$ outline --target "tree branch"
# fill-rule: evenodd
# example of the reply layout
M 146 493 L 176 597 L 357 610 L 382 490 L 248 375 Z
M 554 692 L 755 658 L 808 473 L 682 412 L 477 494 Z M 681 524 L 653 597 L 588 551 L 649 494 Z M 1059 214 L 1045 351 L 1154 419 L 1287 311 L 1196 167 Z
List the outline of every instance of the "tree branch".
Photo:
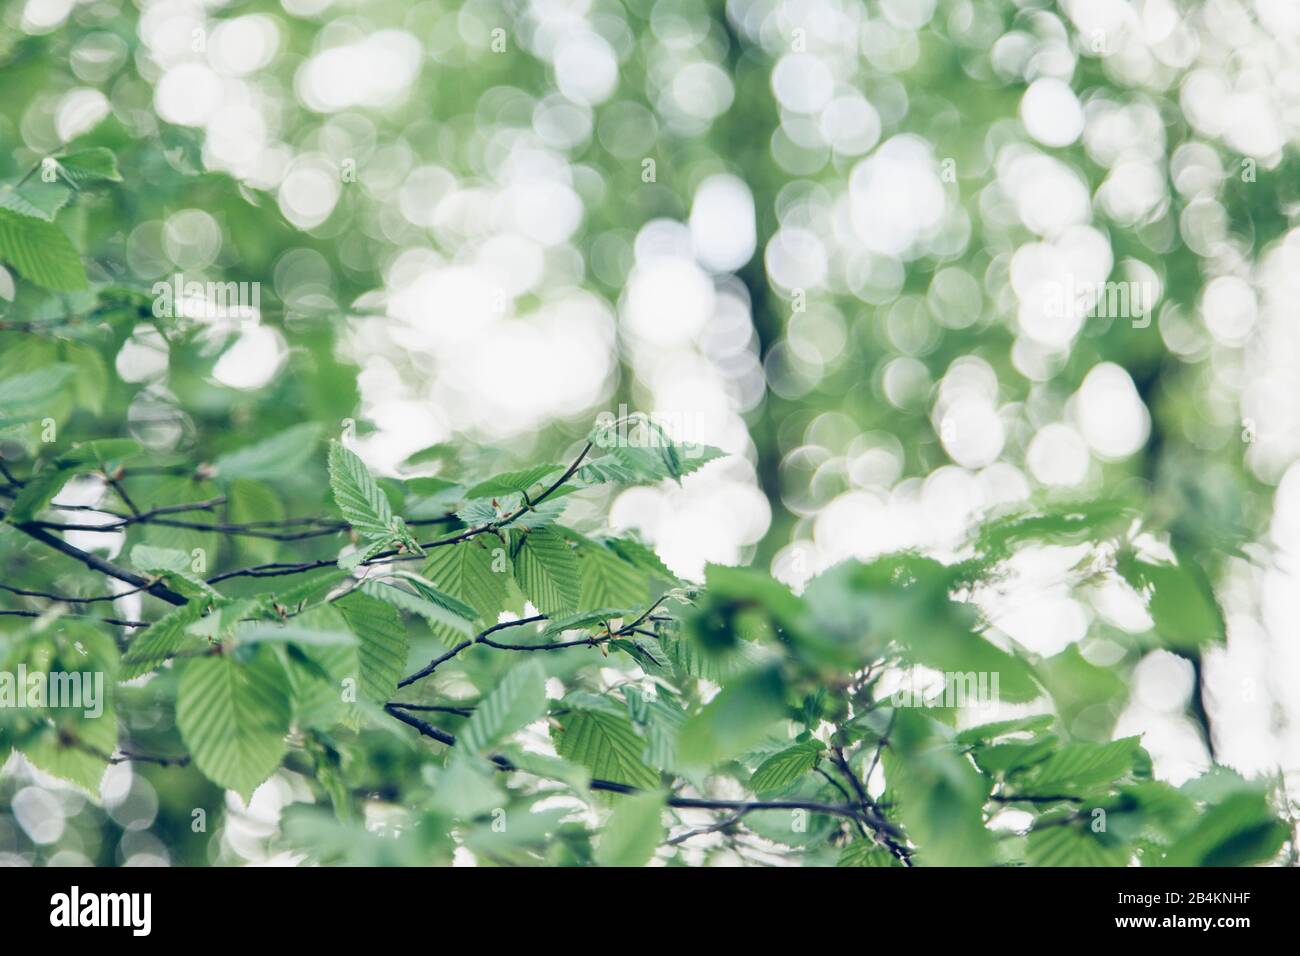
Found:
M 83 551 L 52 535 L 34 523 L 22 523 L 14 526 L 20 531 L 61 553 L 77 560 L 94 570 L 130 584 L 176 606 L 187 604 L 185 598 L 166 587 L 163 583 L 147 579 L 88 552 Z

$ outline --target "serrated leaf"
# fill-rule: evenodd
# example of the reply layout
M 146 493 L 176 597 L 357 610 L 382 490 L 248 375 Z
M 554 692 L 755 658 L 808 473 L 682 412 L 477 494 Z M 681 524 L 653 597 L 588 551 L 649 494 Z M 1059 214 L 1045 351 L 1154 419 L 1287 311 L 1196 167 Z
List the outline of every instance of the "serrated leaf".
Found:
M 954 739 L 960 744 L 969 744 L 992 741 L 1012 733 L 1037 733 L 1050 727 L 1056 718 L 1051 714 L 1041 714 L 1020 718 L 1016 718 L 973 726 L 958 733 Z
M 573 709 L 559 717 L 558 727 L 553 731 L 558 754 L 587 768 L 593 777 L 644 789 L 656 788 L 659 783 L 659 775 L 642 761 L 641 756 L 646 744 L 635 732 L 628 717 L 620 713 L 591 709 Z
M 1127 856 L 1122 847 L 1104 842 L 1089 830 L 1073 825 L 1054 825 L 1030 831 L 1027 838 L 1026 860 L 1031 866 L 1046 867 L 1112 867 L 1126 865 Z
M 579 599 L 579 570 L 577 558 L 563 537 L 552 529 L 544 528 L 527 533 L 515 557 L 515 576 L 521 590 L 538 609 L 549 616 L 574 612 Z
M 360 590 L 364 593 L 387 603 L 401 610 L 419 615 L 431 625 L 441 625 L 465 636 L 474 634 L 473 620 L 468 618 L 426 598 L 412 593 L 395 585 L 367 579 L 361 586 Z
M 542 716 L 546 709 L 545 675 L 539 662 L 530 659 L 509 670 L 495 688 L 476 706 L 472 715 L 460 734 L 459 743 L 467 753 L 475 754 L 483 752 L 507 736 Z
M 415 590 L 418 595 L 449 612 L 467 621 L 475 621 L 478 612 L 474 607 L 454 596 L 446 593 L 435 587 L 427 580 L 415 574 L 402 572 L 399 576 Z
M 659 581 L 670 587 L 677 587 L 682 584 L 681 580 L 672 573 L 653 550 L 640 542 L 622 538 L 611 538 L 605 542 L 607 547 L 628 563 L 638 568 L 653 580 Z
M 1023 785 L 1021 792 L 1034 795 L 1074 794 L 1082 790 L 1100 786 L 1107 786 L 1129 776 L 1144 756 L 1140 744 L 1140 738 L 1134 736 L 1103 744 L 1076 742 L 1065 745 L 1037 767 L 1032 778 Z
M 793 746 L 769 757 L 756 769 L 749 782 L 750 789 L 759 795 L 778 793 L 787 790 L 802 777 L 813 769 L 817 762 L 823 748 L 820 744 L 811 741 Z
M 8 210 L 0 209 L 0 261 L 12 265 L 24 278 L 54 291 L 76 292 L 87 288 L 86 273 L 78 253 L 65 233 L 52 223 L 19 215 Z
M 581 612 L 556 618 L 549 620 L 542 633 L 546 637 L 555 637 L 569 630 L 588 630 L 598 625 L 602 625 L 609 621 L 637 613 L 631 608 L 599 608 L 594 610 Z
M 154 577 L 162 577 L 179 592 L 188 598 L 198 598 L 209 599 L 217 596 L 218 592 L 191 569 L 191 557 L 187 552 L 171 548 L 162 548 L 144 544 L 133 546 L 131 553 L 131 563 L 140 571 Z
M 549 478 L 557 478 L 564 470 L 564 466 L 552 464 L 544 464 L 517 471 L 500 474 L 470 487 L 465 494 L 466 499 L 477 499 L 497 497 L 510 494 L 525 492 Z
M 493 570 L 496 560 L 491 549 L 474 539 L 456 544 L 430 549 L 429 560 L 423 572 L 441 591 L 472 607 L 479 622 L 486 624 L 495 623 L 506 604 L 508 594 L 509 566 L 503 561 L 504 571 L 498 572 Z M 501 559 L 505 557 L 504 548 L 496 542 L 501 551 Z
M 627 687 L 624 691 L 629 716 L 632 720 L 635 728 L 642 734 L 646 742 L 641 758 L 652 768 L 663 770 L 672 770 L 677 768 L 677 748 L 681 730 L 688 716 L 678 703 L 661 694 L 653 698 L 645 697 L 636 687 Z
M 890 867 L 894 865 L 894 859 L 887 848 L 865 840 L 857 839 L 843 848 L 836 862 L 836 867 Z
M 386 539 L 392 536 L 393 516 L 389 502 L 359 457 L 336 441 L 331 441 L 329 449 L 329 469 L 331 488 L 334 499 L 344 518 L 359 534 L 372 539 Z
M 122 680 L 131 679 L 154 670 L 171 657 L 184 650 L 204 648 L 207 642 L 189 633 L 188 628 L 200 620 L 208 606 L 204 602 L 193 601 L 176 608 L 133 637 L 122 660 L 123 666 Z M 232 603 L 224 599 L 216 603 L 217 608 Z
M 263 652 L 246 665 L 226 656 L 204 657 L 188 663 L 181 677 L 177 699 L 176 717 L 178 728 L 199 770 L 214 783 L 238 793 L 247 804 L 254 790 L 277 769 L 287 749 L 285 739 L 290 724 L 290 709 L 283 670 L 271 654 Z
M 59 155 L 54 158 L 65 178 L 78 186 L 100 181 L 117 182 L 122 181 L 114 153 L 106 147 L 91 147 Z
M 33 218 L 52 223 L 56 215 L 70 200 L 72 193 L 68 187 L 62 184 L 37 182 L 20 187 L 0 186 L 0 208 L 25 217 Z
M 54 723 L 23 743 L 20 749 L 32 764 L 45 772 L 79 786 L 97 801 L 100 796 L 100 784 L 109 764 L 107 759 L 118 747 L 118 727 L 115 712 L 107 706 L 98 718 L 86 718 L 80 714 L 69 716 L 61 712 L 54 716 Z
M 626 607 L 644 604 L 649 596 L 649 577 L 643 570 L 625 561 L 601 543 L 583 539 L 577 548 L 580 582 L 578 608 Z
M 354 592 L 339 600 L 337 605 L 359 642 L 358 653 L 360 690 L 366 699 L 381 705 L 392 699 L 409 657 L 410 643 L 409 635 L 395 608 L 389 604 L 365 594 Z
M 681 674 L 721 684 L 738 674 L 755 669 L 770 660 L 770 654 L 760 644 L 745 640 L 738 641 L 733 647 L 714 652 L 701 647 L 699 642 L 685 636 L 680 636 L 664 632 L 660 637 L 659 646 L 665 656 Z

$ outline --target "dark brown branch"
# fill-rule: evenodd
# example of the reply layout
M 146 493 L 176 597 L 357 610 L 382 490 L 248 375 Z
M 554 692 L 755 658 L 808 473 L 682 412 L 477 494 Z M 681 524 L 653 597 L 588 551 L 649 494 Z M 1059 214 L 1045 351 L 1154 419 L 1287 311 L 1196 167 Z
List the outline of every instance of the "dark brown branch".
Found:
M 429 664 L 398 682 L 399 689 L 416 682 L 433 673 L 437 667 L 460 654 L 464 650 L 476 643 L 484 642 L 488 635 L 509 628 L 535 623 L 546 620 L 545 614 L 499 623 L 488 628 L 483 631 L 473 639 L 463 641 L 449 651 L 431 661 Z
M 727 810 L 749 812 L 760 810 L 803 810 L 855 819 L 861 819 L 861 811 L 854 806 L 830 804 L 813 801 L 783 800 L 755 801 L 739 801 L 671 796 L 666 799 L 667 806 L 684 809 Z M 451 747 L 457 745 L 455 736 L 396 708 L 391 704 L 384 708 L 391 716 L 416 729 L 423 735 Z M 594 790 L 626 794 L 643 792 L 639 788 L 609 780 L 593 779 L 589 787 Z M 505 757 L 494 755 L 488 758 L 495 766 L 504 771 L 520 770 Z
M 69 604 L 88 604 L 115 601 L 119 598 L 138 593 L 147 589 L 147 585 L 133 588 L 114 594 L 89 597 L 81 597 L 28 589 L 0 583 L 0 589 L 21 596 L 43 598 Z
M 161 582 L 152 581 L 112 563 L 91 553 L 83 551 L 52 535 L 34 523 L 21 523 L 14 527 L 36 540 L 62 553 L 79 561 L 94 570 L 132 585 L 176 606 L 187 604 L 184 597 L 169 589 Z
M 88 619 L 123 627 L 134 628 L 143 628 L 149 626 L 149 622 L 133 621 L 107 617 L 99 617 L 72 613 L 68 613 L 61 616 L 83 619 Z M 33 618 L 39 618 L 49 613 L 48 611 L 0 609 L 0 616 L 11 616 Z

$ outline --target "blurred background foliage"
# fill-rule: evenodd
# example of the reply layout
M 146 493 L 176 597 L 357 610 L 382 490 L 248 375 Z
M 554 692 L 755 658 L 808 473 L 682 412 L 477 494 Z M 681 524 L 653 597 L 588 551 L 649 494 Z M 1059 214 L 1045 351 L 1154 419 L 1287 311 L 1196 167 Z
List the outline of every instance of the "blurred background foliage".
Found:
M 1101 742 L 1141 733 L 1159 778 L 1179 785 L 1217 761 L 1251 779 L 1281 781 L 1299 771 L 1300 425 L 1296 140 L 1300 135 L 1299 11 L 1289 1 L 682 0 L 467 2 L 13 0 L 0 15 L 0 181 L 32 191 L 44 158 L 107 147 L 122 178 L 66 189 L 53 222 L 80 254 L 86 275 L 31 276 L 0 229 L 0 380 L 56 362 L 72 366 L 77 388 L 51 416 L 65 435 L 139 439 L 158 471 L 134 493 L 154 507 L 217 494 L 204 472 L 168 466 L 210 461 L 310 419 L 327 435 L 347 434 L 377 475 L 480 473 L 573 455 L 599 411 L 652 411 L 679 439 L 712 443 L 729 454 L 683 482 L 583 496 L 568 518 L 640 534 L 676 574 L 699 581 L 707 563 L 758 565 L 798 590 L 838 562 L 918 549 L 958 569 L 935 593 L 938 607 L 967 560 L 999 572 L 968 591 L 997 639 L 1035 655 L 1072 735 Z M 121 841 L 99 840 L 100 817 L 75 792 L 26 787 L 27 813 L 0 817 L 0 855 L 109 863 L 257 859 L 273 856 L 280 806 L 304 796 L 286 782 L 215 843 L 192 831 L 188 808 L 213 805 L 201 779 L 121 766 Z M 155 315 L 156 282 L 260 282 L 257 305 L 179 322 Z M 240 521 L 314 512 L 329 499 L 318 472 L 285 468 L 271 492 L 254 480 L 231 497 Z M 150 526 L 145 542 L 210 551 L 219 563 L 296 560 L 302 548 Z M 84 573 L 13 543 L 4 575 L 84 586 Z M 301 821 L 308 842 L 383 863 L 395 849 L 379 840 L 367 851 L 340 822 Z M 399 735 L 367 755 L 380 778 L 413 759 Z M 1073 296 L 1105 282 L 1134 296 L 1118 315 Z M 104 488 L 87 481 L 64 489 L 59 504 L 92 504 Z M 18 466 L 39 449 L 14 438 L 4 449 Z M 578 840 L 550 848 L 556 860 L 590 851 Z M 22 820 L 58 820 L 38 837 Z

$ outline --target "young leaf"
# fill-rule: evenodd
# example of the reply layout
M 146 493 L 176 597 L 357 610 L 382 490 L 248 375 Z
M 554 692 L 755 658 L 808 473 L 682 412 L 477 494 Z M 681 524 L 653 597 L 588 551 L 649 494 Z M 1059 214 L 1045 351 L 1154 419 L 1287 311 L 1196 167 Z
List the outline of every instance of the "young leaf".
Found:
M 431 625 L 442 625 L 463 636 L 469 636 L 474 633 L 473 618 L 447 608 L 446 602 L 438 603 L 412 593 L 395 585 L 373 580 L 366 580 L 361 586 L 361 592 L 385 602 L 401 610 L 421 616 Z
M 227 656 L 206 657 L 189 662 L 182 673 L 177 700 L 176 720 L 182 737 L 201 772 L 213 782 L 238 793 L 247 804 L 254 790 L 277 769 L 286 751 L 285 736 L 289 730 L 290 710 L 283 670 L 272 654 L 261 652 L 247 666 Z
M 544 479 L 557 477 L 565 470 L 563 465 L 544 464 L 518 471 L 505 473 L 492 477 L 469 488 L 465 495 L 467 499 L 489 498 L 528 491 L 536 485 L 542 484 Z
M 478 704 L 460 735 L 460 745 L 468 753 L 481 753 L 515 731 L 537 719 L 544 713 L 546 704 L 545 675 L 538 660 L 529 659 L 508 671 L 493 691 Z
M 515 558 L 515 576 L 522 591 L 539 610 L 548 615 L 564 614 L 575 611 L 579 600 L 579 573 L 578 560 L 564 538 L 553 529 L 545 528 L 527 532 Z
M 479 621 L 488 624 L 496 622 L 507 601 L 509 573 L 509 567 L 505 560 L 505 549 L 495 538 L 491 541 L 501 553 L 494 556 L 494 550 L 475 538 L 458 544 L 430 549 L 430 556 L 423 572 L 441 591 L 472 607 Z M 499 557 L 503 571 L 493 570 Z
M 132 679 L 156 669 L 172 656 L 184 650 L 197 650 L 206 647 L 205 641 L 189 632 L 189 628 L 200 620 L 209 605 L 205 602 L 193 601 L 176 608 L 157 620 L 145 630 L 136 632 L 122 660 L 123 668 L 122 679 Z M 218 608 L 232 603 L 227 599 L 222 599 L 211 605 Z
M 349 626 L 358 637 L 359 680 L 361 692 L 366 699 L 381 705 L 392 699 L 407 662 L 410 646 L 409 635 L 395 608 L 389 604 L 363 593 L 354 592 L 337 601 L 337 605 Z
M 333 497 L 345 520 L 362 536 L 373 539 L 386 539 L 392 536 L 393 516 L 389 502 L 359 457 L 336 441 L 331 441 L 329 449 L 329 474 Z
M 642 761 L 641 756 L 646 744 L 635 732 L 629 719 L 623 714 L 602 710 L 574 708 L 560 717 L 558 727 L 553 730 L 558 755 L 588 768 L 594 778 L 614 781 L 643 789 L 653 789 L 659 785 L 659 775 Z
M 104 147 L 91 147 L 53 157 L 64 177 L 78 187 L 91 183 L 104 181 L 111 182 L 123 182 L 118 169 L 115 156 L 112 151 Z
M 79 255 L 66 234 L 53 223 L 20 215 L 6 209 L 0 209 L 0 261 L 11 265 L 28 280 L 55 291 L 75 292 L 87 288 L 86 274 Z
M 781 792 L 788 789 L 815 766 L 824 747 L 819 742 L 809 741 L 789 748 L 769 757 L 756 769 L 749 782 L 750 789 L 760 796 Z

